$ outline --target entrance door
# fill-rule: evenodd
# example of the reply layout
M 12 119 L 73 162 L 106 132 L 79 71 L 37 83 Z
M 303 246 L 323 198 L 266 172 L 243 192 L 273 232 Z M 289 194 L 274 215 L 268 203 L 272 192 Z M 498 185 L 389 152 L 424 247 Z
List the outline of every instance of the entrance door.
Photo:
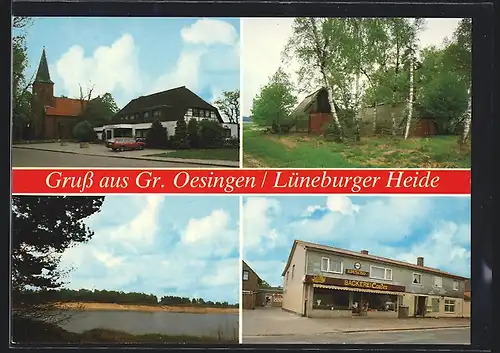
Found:
M 352 301 L 353 305 L 352 310 L 352 315 L 356 316 L 360 316 L 363 303 L 363 298 L 362 293 L 358 292 L 353 292 Z
M 427 307 L 426 306 L 426 297 L 424 296 L 416 296 L 415 299 L 415 316 L 418 317 L 423 317 L 425 316 Z

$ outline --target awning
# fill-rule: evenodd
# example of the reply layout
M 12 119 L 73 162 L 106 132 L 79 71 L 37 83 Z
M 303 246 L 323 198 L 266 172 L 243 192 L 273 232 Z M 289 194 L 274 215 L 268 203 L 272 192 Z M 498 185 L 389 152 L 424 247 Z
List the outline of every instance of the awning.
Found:
M 345 287 L 329 285 L 317 284 L 313 284 L 313 287 L 318 288 L 337 290 L 340 290 L 358 292 L 370 293 L 379 294 L 400 295 L 404 295 L 404 293 L 400 292 L 386 291 L 369 289 L 359 288 L 349 287 Z

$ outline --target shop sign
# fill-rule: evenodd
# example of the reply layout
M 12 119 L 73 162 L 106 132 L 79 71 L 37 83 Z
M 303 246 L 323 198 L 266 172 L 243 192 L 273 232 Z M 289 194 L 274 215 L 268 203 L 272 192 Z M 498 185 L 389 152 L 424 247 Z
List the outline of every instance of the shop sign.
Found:
M 362 276 L 367 277 L 369 276 L 369 272 L 365 271 L 362 271 L 358 269 L 346 269 L 345 272 L 346 274 L 358 276 Z
M 322 284 L 326 282 L 325 277 L 324 277 L 321 275 L 317 275 L 313 277 L 312 280 L 313 283 L 317 283 Z
M 306 278 L 306 283 L 319 284 L 348 287 L 387 291 L 402 292 L 406 292 L 406 287 L 398 285 L 382 283 L 358 280 L 340 279 L 342 278 L 325 277 L 318 275 L 314 276 L 308 275 Z
M 343 285 L 350 287 L 363 288 L 381 290 L 389 290 L 389 286 L 385 284 L 372 282 L 353 280 L 345 280 Z

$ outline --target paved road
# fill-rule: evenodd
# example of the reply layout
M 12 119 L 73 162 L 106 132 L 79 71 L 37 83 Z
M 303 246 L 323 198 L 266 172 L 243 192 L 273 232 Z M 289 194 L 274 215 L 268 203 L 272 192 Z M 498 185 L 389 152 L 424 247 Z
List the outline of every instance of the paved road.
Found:
M 131 159 L 83 155 L 35 150 L 16 148 L 12 148 L 12 167 L 57 167 L 80 168 L 105 168 L 109 167 L 124 168 L 174 168 L 178 169 L 189 168 L 212 168 L 215 166 L 207 165 L 181 163 L 154 161 Z
M 470 344 L 470 328 L 457 328 L 453 329 L 437 329 L 429 330 L 407 331 L 375 332 L 343 333 L 334 333 L 311 335 L 295 335 L 273 336 L 257 336 L 247 337 L 243 336 L 243 343 L 252 344 L 344 344 Z

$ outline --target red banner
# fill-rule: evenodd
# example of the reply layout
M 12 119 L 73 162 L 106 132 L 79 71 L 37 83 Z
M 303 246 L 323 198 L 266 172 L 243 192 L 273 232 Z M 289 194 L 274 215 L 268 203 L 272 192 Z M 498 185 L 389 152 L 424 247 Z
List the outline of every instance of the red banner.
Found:
M 141 193 L 190 194 L 391 194 L 470 195 L 470 170 L 456 169 L 433 169 L 429 170 L 417 169 L 330 169 L 326 170 L 314 169 L 209 169 L 175 170 L 153 169 L 149 170 L 123 169 L 13 169 L 12 194 L 137 194 Z

